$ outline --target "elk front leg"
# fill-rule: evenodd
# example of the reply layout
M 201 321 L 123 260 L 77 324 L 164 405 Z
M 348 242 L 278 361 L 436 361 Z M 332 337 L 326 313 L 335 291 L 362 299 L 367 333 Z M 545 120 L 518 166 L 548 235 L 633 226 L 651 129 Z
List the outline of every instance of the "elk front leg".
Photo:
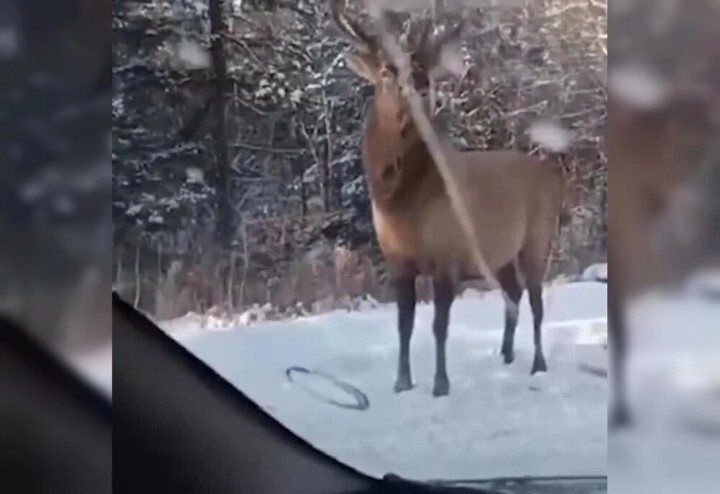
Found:
M 410 343 L 413 330 L 415 315 L 416 299 L 415 276 L 407 276 L 396 279 L 396 286 L 398 313 L 399 350 L 397 378 L 393 389 L 397 393 L 411 389 L 413 385 L 412 382 L 410 362 Z
M 454 296 L 454 286 L 451 279 L 446 277 L 433 279 L 434 302 L 435 310 L 433 325 L 433 331 L 436 342 L 436 369 L 433 390 L 433 395 L 437 397 L 448 395 L 450 387 L 446 366 L 446 344 L 448 331 L 450 311 Z

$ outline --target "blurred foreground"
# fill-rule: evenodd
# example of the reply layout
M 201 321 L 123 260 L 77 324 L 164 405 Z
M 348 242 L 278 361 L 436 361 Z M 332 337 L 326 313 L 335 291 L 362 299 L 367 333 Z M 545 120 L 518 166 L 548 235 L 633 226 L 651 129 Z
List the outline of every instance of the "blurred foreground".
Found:
M 110 492 L 112 477 L 110 405 L 79 387 L 46 349 L 84 368 L 98 349 L 105 355 L 89 364 L 106 385 L 112 372 L 109 348 L 111 336 L 109 267 L 111 251 L 110 90 L 110 0 L 44 0 L 32 1 L 0 1 L 0 240 L 0 398 L 0 492 L 97 493 Z M 19 322 L 23 328 L 14 327 L 10 320 Z
M 716 466 L 720 445 L 720 309 L 718 293 L 720 274 L 720 148 L 719 117 L 720 99 L 720 50 L 716 42 L 720 33 L 720 3 L 702 0 L 673 1 L 619 0 L 610 3 L 609 28 L 609 104 L 608 115 L 609 189 L 609 294 L 612 356 L 621 355 L 623 334 L 627 341 L 626 384 L 632 428 L 611 437 L 608 452 L 610 487 L 613 492 L 716 492 L 720 476 Z M 625 331 L 612 335 L 613 310 L 621 313 L 626 323 Z

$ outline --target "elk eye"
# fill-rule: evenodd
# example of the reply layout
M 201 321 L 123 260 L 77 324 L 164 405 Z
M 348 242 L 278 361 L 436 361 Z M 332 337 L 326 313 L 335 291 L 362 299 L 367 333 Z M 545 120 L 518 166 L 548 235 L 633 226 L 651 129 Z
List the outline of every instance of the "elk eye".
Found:
M 388 64 L 383 66 L 380 73 L 383 78 L 397 77 L 397 71 L 396 67 L 392 64 Z

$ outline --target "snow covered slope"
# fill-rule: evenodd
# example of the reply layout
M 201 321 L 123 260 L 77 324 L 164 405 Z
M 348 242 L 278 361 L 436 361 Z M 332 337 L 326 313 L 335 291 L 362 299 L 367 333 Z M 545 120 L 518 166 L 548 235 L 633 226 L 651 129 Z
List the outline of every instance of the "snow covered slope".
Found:
M 531 314 L 525 296 L 521 304 L 520 324 L 516 338 L 516 362 L 506 367 L 498 356 L 503 326 L 503 304 L 498 293 L 458 299 L 452 309 L 448 347 L 448 363 L 452 389 L 449 397 L 433 398 L 430 391 L 434 369 L 434 342 L 431 330 L 432 305 L 419 305 L 412 345 L 412 363 L 416 389 L 397 395 L 392 392 L 397 356 L 396 312 L 392 305 L 362 312 L 338 312 L 284 322 L 269 322 L 223 332 L 176 327 L 170 334 L 291 429 L 331 455 L 370 474 L 380 475 L 390 472 L 416 479 L 487 477 L 508 475 L 605 474 L 607 459 L 606 409 L 608 384 L 605 379 L 578 370 L 581 363 L 605 370 L 607 357 L 602 345 L 606 338 L 606 284 L 584 282 L 550 287 L 545 294 L 546 319 L 544 341 L 549 373 L 530 377 L 532 350 Z M 369 397 L 370 407 L 365 411 L 349 410 L 330 405 L 288 381 L 285 372 L 292 365 L 322 371 L 361 389 Z M 315 391 L 340 401 L 349 399 L 336 388 L 317 382 Z

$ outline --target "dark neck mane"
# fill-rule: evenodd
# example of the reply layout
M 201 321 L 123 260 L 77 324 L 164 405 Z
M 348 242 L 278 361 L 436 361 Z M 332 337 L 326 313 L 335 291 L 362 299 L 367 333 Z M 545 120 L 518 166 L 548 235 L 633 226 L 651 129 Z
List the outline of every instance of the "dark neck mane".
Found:
M 431 173 L 437 173 L 426 145 L 412 122 L 401 134 L 399 126 L 388 125 L 388 121 L 384 122 L 372 107 L 365 122 L 363 149 L 363 161 L 371 199 L 378 207 L 387 208 L 400 207 L 412 198 L 412 194 Z

